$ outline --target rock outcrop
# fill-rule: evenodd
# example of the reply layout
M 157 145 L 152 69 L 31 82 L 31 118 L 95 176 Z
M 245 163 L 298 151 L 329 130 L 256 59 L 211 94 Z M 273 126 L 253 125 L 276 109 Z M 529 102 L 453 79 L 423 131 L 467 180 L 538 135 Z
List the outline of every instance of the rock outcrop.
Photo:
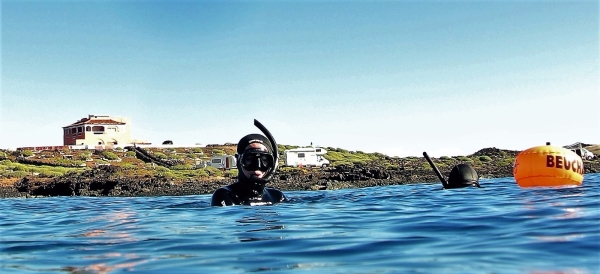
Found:
M 232 183 L 234 179 L 209 180 L 203 179 L 187 179 L 183 181 L 174 181 L 163 176 L 122 176 L 127 172 L 120 172 L 119 167 L 111 166 L 98 166 L 77 174 L 69 174 L 60 177 L 50 178 L 25 177 L 16 182 L 12 187 L 0 187 L 0 197 L 34 197 L 57 196 L 164 196 L 210 194 L 219 187 Z M 385 162 L 372 161 L 366 164 L 344 165 L 326 168 L 282 168 L 268 186 L 285 191 L 300 190 L 325 190 L 419 183 L 439 183 L 439 180 L 423 158 L 412 157 L 412 159 L 396 158 L 394 159 L 387 157 Z M 512 164 L 506 160 L 514 159 L 518 152 L 489 148 L 478 151 L 473 155 L 485 160 L 485 164 L 478 164 L 473 166 L 480 177 L 493 178 L 512 177 Z M 433 159 L 440 163 L 438 167 L 444 176 L 447 176 L 454 165 L 460 163 L 460 158 L 443 162 L 439 159 Z M 600 171 L 600 163 L 597 159 L 592 161 L 585 161 L 585 173 L 596 173 Z

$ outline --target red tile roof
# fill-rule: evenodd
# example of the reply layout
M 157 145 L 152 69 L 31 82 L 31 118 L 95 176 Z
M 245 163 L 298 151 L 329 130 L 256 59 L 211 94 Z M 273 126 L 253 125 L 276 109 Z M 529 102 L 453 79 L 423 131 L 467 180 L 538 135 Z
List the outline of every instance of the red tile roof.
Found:
M 123 125 L 127 124 L 123 122 L 119 122 L 111 119 L 94 119 L 84 118 L 70 125 L 66 126 L 67 127 L 77 126 L 82 125 Z

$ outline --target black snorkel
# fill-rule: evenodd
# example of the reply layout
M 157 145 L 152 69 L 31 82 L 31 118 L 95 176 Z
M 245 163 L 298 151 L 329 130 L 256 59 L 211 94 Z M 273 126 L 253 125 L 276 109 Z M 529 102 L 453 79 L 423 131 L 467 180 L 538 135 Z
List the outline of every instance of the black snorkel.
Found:
M 438 177 L 441 182 L 443 186 L 443 188 L 447 188 L 448 187 L 448 183 L 439 170 L 435 165 L 426 152 L 423 152 L 423 155 L 430 165 Z
M 277 144 L 271 133 L 267 130 L 265 126 L 261 124 L 258 120 L 254 119 L 254 125 L 261 130 L 261 131 L 267 138 L 271 144 L 273 151 L 273 155 L 274 161 L 273 168 L 270 170 L 268 172 L 261 180 L 265 182 L 265 183 L 271 179 L 275 174 L 278 168 L 279 157 L 279 153 Z

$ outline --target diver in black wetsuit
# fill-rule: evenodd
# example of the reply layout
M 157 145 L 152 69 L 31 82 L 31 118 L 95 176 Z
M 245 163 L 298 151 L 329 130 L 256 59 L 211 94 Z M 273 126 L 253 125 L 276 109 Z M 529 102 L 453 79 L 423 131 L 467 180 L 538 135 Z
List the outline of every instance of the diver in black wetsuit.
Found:
M 250 134 L 245 136 L 238 142 L 237 149 L 237 159 L 238 181 L 230 185 L 217 189 L 213 194 L 210 206 L 249 205 L 255 205 L 274 204 L 288 200 L 283 193 L 276 189 L 266 187 L 266 183 L 268 183 L 277 169 L 278 154 L 277 145 L 268 132 L 256 119 L 255 123 L 269 138 L 259 134 Z
M 466 164 L 459 164 L 453 167 L 449 175 L 448 181 L 445 179 L 435 165 L 426 152 L 423 152 L 424 157 L 429 163 L 432 168 L 440 180 L 444 189 L 450 189 L 467 187 L 472 186 L 480 188 L 482 187 L 479 183 L 479 177 L 476 171 L 470 166 Z

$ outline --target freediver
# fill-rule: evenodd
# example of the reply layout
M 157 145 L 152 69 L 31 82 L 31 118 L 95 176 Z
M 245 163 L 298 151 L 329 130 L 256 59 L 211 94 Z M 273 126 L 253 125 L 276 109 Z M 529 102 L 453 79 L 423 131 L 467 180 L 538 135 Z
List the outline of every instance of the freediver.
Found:
M 273 177 L 278 167 L 278 151 L 276 143 L 269 131 L 256 120 L 254 120 L 255 124 L 267 137 L 261 134 L 249 134 L 241 138 L 237 145 L 236 155 L 238 174 L 238 180 L 234 183 L 216 190 L 212 195 L 211 206 L 250 205 L 256 205 L 275 204 L 281 202 L 287 201 L 287 199 L 281 191 L 273 188 L 266 187 L 266 185 Z
M 448 180 L 443 177 L 438 169 L 430 158 L 426 152 L 422 152 L 424 156 L 440 180 L 444 189 L 464 188 L 465 187 L 473 186 L 481 188 L 481 186 L 479 183 L 479 177 L 476 171 L 472 167 L 467 164 L 462 163 L 455 166 L 451 169 Z

